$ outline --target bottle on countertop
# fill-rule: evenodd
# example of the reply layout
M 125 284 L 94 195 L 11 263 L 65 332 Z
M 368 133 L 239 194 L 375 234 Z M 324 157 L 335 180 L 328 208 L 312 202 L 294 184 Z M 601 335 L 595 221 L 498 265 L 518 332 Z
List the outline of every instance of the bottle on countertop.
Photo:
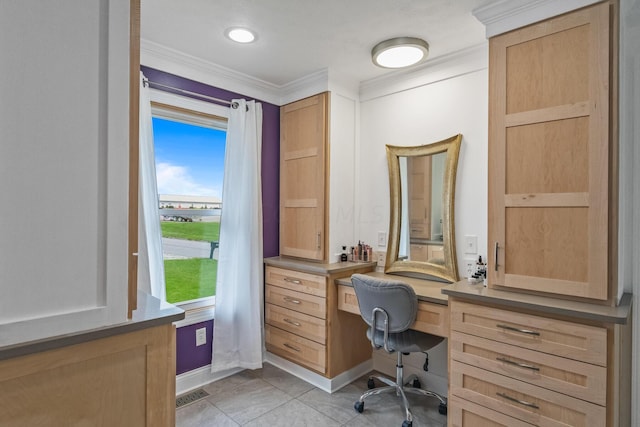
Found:
M 347 246 L 342 246 L 342 252 L 340 256 L 340 260 L 341 262 L 345 262 L 348 261 L 348 257 L 346 251 Z

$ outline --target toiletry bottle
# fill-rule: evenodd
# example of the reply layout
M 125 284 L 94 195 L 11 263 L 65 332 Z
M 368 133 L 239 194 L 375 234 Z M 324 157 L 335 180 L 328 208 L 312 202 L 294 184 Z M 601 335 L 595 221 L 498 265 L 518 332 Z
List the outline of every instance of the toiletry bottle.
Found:
M 342 252 L 340 257 L 340 261 L 342 262 L 346 262 L 348 259 L 348 257 L 346 251 L 346 246 L 342 246 Z

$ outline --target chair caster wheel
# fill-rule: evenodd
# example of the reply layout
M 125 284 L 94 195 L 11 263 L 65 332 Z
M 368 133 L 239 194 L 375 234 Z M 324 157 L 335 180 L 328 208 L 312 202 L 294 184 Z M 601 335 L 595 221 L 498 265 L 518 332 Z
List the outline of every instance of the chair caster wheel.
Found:
M 440 403 L 438 408 L 438 412 L 443 415 L 447 415 L 447 405 L 443 403 Z
M 421 388 L 421 384 L 419 380 L 419 378 L 418 380 L 417 378 L 413 380 L 412 385 L 413 388 L 419 388 L 417 389 Z
M 405 420 L 402 425 L 402 427 L 412 427 L 412 422 L 410 421 Z
M 369 378 L 367 382 L 367 385 L 368 389 L 372 389 L 375 388 L 375 383 L 373 378 Z
M 356 401 L 354 405 L 354 408 L 357 412 L 362 413 L 364 408 L 364 402 L 358 401 Z

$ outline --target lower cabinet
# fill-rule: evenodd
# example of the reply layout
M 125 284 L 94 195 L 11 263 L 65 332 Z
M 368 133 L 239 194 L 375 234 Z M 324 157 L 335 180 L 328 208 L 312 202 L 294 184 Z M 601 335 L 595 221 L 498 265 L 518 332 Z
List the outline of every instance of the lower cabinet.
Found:
M 450 409 L 449 426 L 523 426 L 527 425 L 546 426 L 617 426 L 619 418 L 619 402 L 613 403 L 617 381 L 615 374 L 619 369 L 616 349 L 619 345 L 615 326 L 594 322 L 586 323 L 531 313 L 522 313 L 497 307 L 450 299 L 451 331 L 449 348 L 450 356 Z
M 0 425 L 4 427 L 45 426 L 132 426 L 167 427 L 175 425 L 175 383 L 176 351 L 175 328 L 171 323 L 85 342 L 77 344 L 0 361 Z
M 307 268 L 307 263 L 300 263 L 300 269 L 282 268 L 267 264 L 265 271 L 265 335 L 266 349 L 270 352 L 318 373 L 328 378 L 332 378 L 341 373 L 371 358 L 371 347 L 366 337 L 366 327 L 359 317 L 338 311 L 338 292 L 334 280 L 341 277 L 347 277 L 354 273 L 371 271 L 371 266 L 362 267 L 356 264 L 350 269 L 341 268 L 339 272 L 332 272 L 329 267 L 326 274 L 318 274 L 301 271 Z

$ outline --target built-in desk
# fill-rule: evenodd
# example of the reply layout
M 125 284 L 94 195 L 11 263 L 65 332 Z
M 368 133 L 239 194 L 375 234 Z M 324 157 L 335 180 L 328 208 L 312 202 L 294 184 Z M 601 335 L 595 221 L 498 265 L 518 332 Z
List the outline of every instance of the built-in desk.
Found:
M 418 310 L 416 321 L 412 326 L 412 329 L 444 337 L 449 337 L 449 321 L 448 296 L 441 293 L 442 288 L 448 285 L 448 283 L 402 276 L 386 274 L 378 272 L 371 272 L 366 274 L 373 277 L 385 280 L 399 280 L 412 286 L 418 298 Z M 357 299 L 349 276 L 335 280 L 338 287 L 338 309 L 344 311 L 360 315 Z

